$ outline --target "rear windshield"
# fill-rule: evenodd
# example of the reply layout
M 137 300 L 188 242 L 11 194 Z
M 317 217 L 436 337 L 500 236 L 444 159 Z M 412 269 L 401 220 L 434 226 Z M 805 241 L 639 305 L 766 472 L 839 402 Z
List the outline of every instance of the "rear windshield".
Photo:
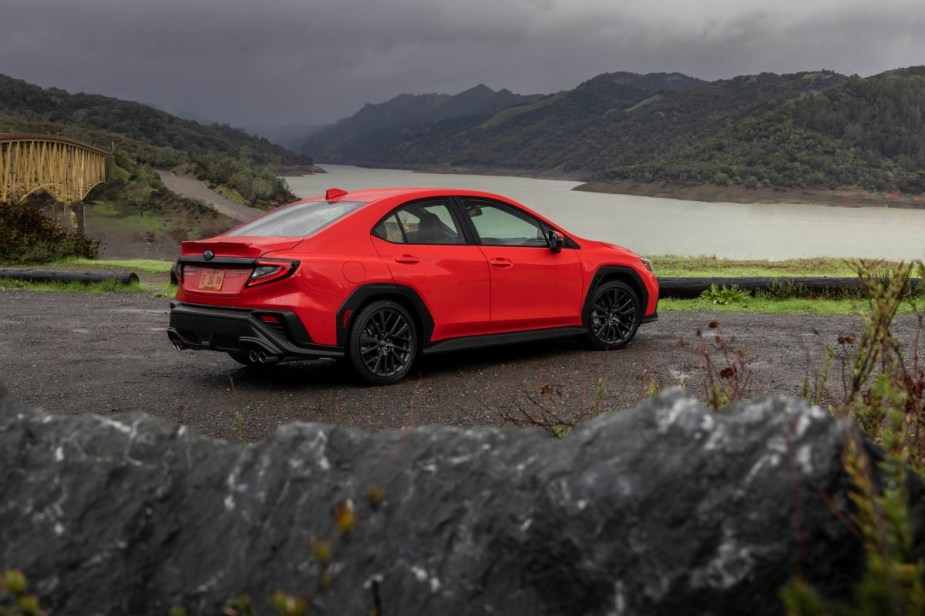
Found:
M 307 237 L 366 204 L 362 202 L 340 201 L 335 202 L 321 201 L 312 201 L 285 207 L 252 221 L 227 233 L 227 236 L 288 237 Z

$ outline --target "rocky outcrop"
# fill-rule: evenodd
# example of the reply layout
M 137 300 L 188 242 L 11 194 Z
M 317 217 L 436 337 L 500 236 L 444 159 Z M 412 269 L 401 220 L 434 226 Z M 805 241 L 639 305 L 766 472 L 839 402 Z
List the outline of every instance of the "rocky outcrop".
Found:
M 245 446 L 210 441 L 184 428 L 142 414 L 51 416 L 0 396 L 0 566 L 24 570 L 44 605 L 55 614 L 165 614 L 170 606 L 183 605 L 190 614 L 218 614 L 226 601 L 246 592 L 266 614 L 268 596 L 277 590 L 310 598 L 313 614 L 519 614 L 779 614 L 778 588 L 798 571 L 825 593 L 843 596 L 863 569 L 862 548 L 837 514 L 849 509 L 841 457 L 848 429 L 824 412 L 792 399 L 769 399 L 743 404 L 718 415 L 673 391 L 628 411 L 601 417 L 557 441 L 536 430 L 432 427 L 373 434 L 325 425 L 289 424 L 261 443 Z M 921 484 L 911 485 L 915 519 L 925 520 Z

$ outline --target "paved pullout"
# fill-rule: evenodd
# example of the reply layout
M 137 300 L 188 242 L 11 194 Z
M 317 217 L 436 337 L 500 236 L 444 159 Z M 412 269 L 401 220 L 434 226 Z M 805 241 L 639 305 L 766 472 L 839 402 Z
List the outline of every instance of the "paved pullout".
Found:
M 711 347 L 715 336 L 736 337 L 732 347 L 743 351 L 751 377 L 748 395 L 799 394 L 808 366 L 819 367 L 825 343 L 836 345 L 837 336 L 859 332 L 861 319 L 850 316 L 723 314 L 700 312 L 663 313 L 657 322 L 643 326 L 629 348 L 612 352 L 591 352 L 577 339 L 425 357 L 406 380 L 389 387 L 361 386 L 348 371 L 331 361 L 297 362 L 260 370 L 244 368 L 222 353 L 175 350 L 167 339 L 168 300 L 137 293 L 113 294 L 44 293 L 15 290 L 0 293 L 0 380 L 16 399 L 54 413 L 73 414 L 143 411 L 192 426 L 211 436 L 235 441 L 239 437 L 236 413 L 243 413 L 245 438 L 252 441 L 266 436 L 281 424 L 297 421 L 336 423 L 372 431 L 428 424 L 464 426 L 500 425 L 544 405 L 564 417 L 586 419 L 599 409 L 624 409 L 636 404 L 655 381 L 664 389 L 683 382 L 694 395 L 703 392 L 705 372 L 698 329 Z M 913 343 L 918 322 L 912 317 L 900 317 L 895 333 L 902 342 Z M 720 352 L 712 352 L 717 371 L 730 364 Z M 835 390 L 840 380 L 838 365 L 832 371 Z M 598 380 L 603 379 L 603 395 L 598 399 Z M 720 327 L 708 328 L 715 319 Z

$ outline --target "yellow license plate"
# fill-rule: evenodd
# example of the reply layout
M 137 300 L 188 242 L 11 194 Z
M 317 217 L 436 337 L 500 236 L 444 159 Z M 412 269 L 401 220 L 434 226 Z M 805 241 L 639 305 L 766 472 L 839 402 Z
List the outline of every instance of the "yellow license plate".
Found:
M 220 291 L 222 287 L 225 272 L 221 269 L 204 269 L 200 278 L 198 288 L 202 290 L 207 290 Z

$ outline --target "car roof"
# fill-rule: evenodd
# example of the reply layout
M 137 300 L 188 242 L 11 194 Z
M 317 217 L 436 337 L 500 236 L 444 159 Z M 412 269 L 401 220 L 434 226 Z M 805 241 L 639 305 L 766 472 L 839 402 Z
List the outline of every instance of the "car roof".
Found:
M 495 199 L 509 203 L 510 199 L 491 192 L 454 188 L 422 187 L 386 187 L 382 188 L 348 190 L 334 199 L 339 200 L 370 203 L 384 199 L 399 197 L 407 200 L 432 197 L 449 196 L 468 196 Z M 324 195 L 312 199 L 324 199 Z

